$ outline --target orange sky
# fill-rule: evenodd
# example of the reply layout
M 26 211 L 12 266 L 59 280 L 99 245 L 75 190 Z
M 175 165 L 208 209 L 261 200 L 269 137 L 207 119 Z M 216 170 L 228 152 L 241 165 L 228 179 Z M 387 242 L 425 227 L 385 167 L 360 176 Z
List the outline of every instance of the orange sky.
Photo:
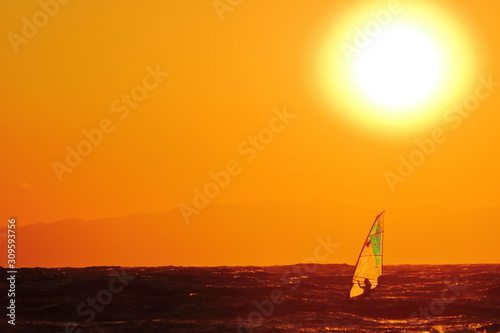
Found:
M 374 215 L 384 208 L 400 208 L 424 205 L 455 209 L 470 209 L 480 207 L 500 207 L 499 147 L 500 91 L 491 94 L 455 131 L 449 123 L 433 123 L 405 135 L 384 136 L 347 123 L 338 109 L 318 98 L 313 72 L 320 50 L 325 27 L 342 15 L 354 1 L 245 1 L 225 13 L 222 22 L 211 1 L 150 1 L 143 3 L 92 0 L 58 5 L 58 12 L 28 38 L 14 48 L 8 33 L 23 34 L 23 16 L 30 20 L 41 9 L 37 1 L 9 1 L 0 3 L 1 36 L 0 55 L 1 154 L 0 173 L 1 212 L 4 219 L 15 215 L 19 226 L 68 218 L 93 219 L 143 212 L 164 212 L 192 202 L 194 188 L 201 188 L 211 180 L 209 173 L 224 169 L 229 161 L 236 160 L 242 169 L 212 202 L 217 203 L 256 203 L 268 200 L 283 201 L 335 200 L 374 209 Z M 441 5 L 473 31 L 478 51 L 477 75 L 500 80 L 500 67 L 493 61 L 500 58 L 498 5 L 484 2 L 446 0 Z M 406 157 L 416 148 L 415 140 L 428 138 L 436 127 L 443 128 L 447 137 L 414 173 L 392 190 L 385 178 L 386 171 L 397 172 L 400 154 Z M 65 163 L 67 146 L 75 148 L 85 137 L 82 131 L 98 128 L 103 121 L 112 128 L 82 161 L 59 179 L 54 170 L 54 162 Z M 274 108 L 285 109 L 295 117 L 249 162 L 238 147 L 271 123 Z M 143 85 L 150 87 L 146 98 L 133 108 L 114 101 Z M 500 232 L 500 225 L 491 225 L 491 234 Z M 161 73 L 155 80 L 150 73 L 158 68 Z

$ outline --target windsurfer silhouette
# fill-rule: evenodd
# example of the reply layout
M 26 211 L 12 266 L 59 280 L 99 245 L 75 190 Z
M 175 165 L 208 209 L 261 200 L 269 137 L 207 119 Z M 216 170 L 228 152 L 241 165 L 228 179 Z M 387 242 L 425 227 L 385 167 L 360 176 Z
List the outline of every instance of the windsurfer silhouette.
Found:
M 362 297 L 366 297 L 370 296 L 372 284 L 370 282 L 368 278 L 365 278 L 364 282 L 364 286 L 361 285 L 359 281 L 358 282 L 359 287 L 363 289 L 363 294 L 359 295 Z

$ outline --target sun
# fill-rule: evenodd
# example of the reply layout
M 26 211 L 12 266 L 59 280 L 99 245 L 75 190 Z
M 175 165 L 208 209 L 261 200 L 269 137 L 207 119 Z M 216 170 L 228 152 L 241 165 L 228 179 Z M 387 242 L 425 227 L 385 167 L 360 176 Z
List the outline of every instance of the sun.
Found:
M 446 65 L 444 52 L 433 38 L 417 27 L 407 23 L 398 22 L 387 28 L 361 52 L 352 59 L 351 76 L 359 92 L 374 104 L 378 105 L 388 113 L 406 113 L 419 103 L 423 103 L 436 92 L 443 82 L 444 78 L 444 69 Z
M 335 115 L 348 119 L 354 125 L 388 133 L 407 133 L 416 131 L 437 122 L 448 107 L 461 96 L 467 92 L 474 77 L 475 65 L 472 46 L 468 34 L 459 18 L 430 1 L 423 0 L 418 2 L 409 1 L 371 2 L 359 5 L 336 19 L 330 32 L 324 40 L 317 72 L 319 76 L 319 91 L 322 99 L 328 103 Z

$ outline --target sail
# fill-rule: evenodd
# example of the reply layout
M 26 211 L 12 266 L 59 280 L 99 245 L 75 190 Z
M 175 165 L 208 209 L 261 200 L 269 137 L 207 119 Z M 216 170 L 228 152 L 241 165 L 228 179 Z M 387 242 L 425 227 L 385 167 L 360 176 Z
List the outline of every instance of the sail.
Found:
M 363 290 L 358 283 L 358 281 L 363 287 L 364 285 L 365 278 L 368 278 L 372 286 L 372 289 L 376 287 L 378 283 L 378 277 L 382 275 L 383 244 L 384 220 L 384 211 L 376 217 L 376 218 L 362 247 L 356 266 L 352 281 L 353 284 L 350 291 L 350 298 L 363 294 Z

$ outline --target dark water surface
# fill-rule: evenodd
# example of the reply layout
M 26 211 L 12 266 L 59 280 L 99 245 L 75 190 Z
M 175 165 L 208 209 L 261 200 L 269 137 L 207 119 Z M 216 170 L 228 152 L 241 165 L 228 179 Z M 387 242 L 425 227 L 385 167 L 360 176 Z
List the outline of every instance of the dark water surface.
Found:
M 20 269 L 17 274 L 16 297 L 16 327 L 7 325 L 6 309 L 2 312 L 1 332 L 39 332 L 280 332 L 500 332 L 500 265 L 408 265 L 386 266 L 379 286 L 368 299 L 347 300 L 353 266 L 333 265 L 305 265 L 262 267 L 225 267 L 191 268 L 175 267 L 135 268 L 106 267 L 42 269 Z M 2 278 L 0 285 L 2 292 L 7 290 L 7 280 Z M 5 293 L 2 309 L 7 305 Z

